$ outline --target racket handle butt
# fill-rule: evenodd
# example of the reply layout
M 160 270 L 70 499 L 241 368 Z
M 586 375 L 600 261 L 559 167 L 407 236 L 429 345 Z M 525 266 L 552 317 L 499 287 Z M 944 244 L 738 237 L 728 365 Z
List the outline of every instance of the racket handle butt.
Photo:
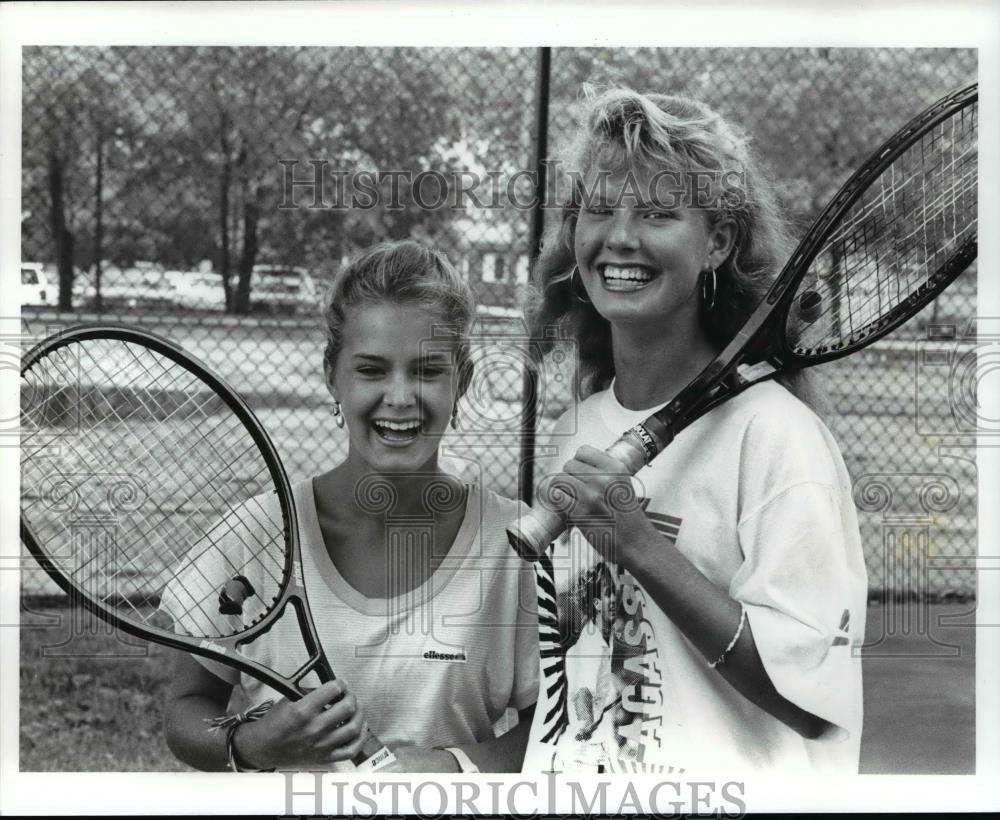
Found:
M 361 751 L 351 760 L 357 770 L 363 772 L 369 772 L 376 771 L 385 767 L 396 761 L 396 757 L 393 752 L 378 739 L 370 730 Z
M 508 540 L 512 548 L 524 559 L 530 561 L 537 561 L 549 546 L 565 529 L 565 522 L 555 513 L 542 509 L 534 509 L 523 515 L 507 530 Z
M 514 524 L 506 530 L 509 544 L 521 558 L 528 561 L 536 561 L 542 556 L 548 547 L 567 527 L 562 517 L 550 509 L 535 507 L 526 514 L 520 516 Z M 645 427 L 656 419 L 630 429 L 606 451 L 620 461 L 630 475 L 634 475 L 663 448 L 668 430 L 655 428 L 655 433 Z M 544 494 L 540 488 L 539 496 Z

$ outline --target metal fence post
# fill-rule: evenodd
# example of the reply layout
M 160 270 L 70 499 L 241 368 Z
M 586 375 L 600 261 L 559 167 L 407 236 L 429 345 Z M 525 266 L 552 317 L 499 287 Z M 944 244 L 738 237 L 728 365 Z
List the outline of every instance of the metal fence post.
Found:
M 534 264 L 540 249 L 544 227 L 545 192 L 547 187 L 546 170 L 548 131 L 551 48 L 542 46 L 538 51 L 537 66 L 535 112 L 534 169 L 536 174 L 536 196 L 531 217 L 529 257 Z M 531 365 L 524 370 L 522 391 L 521 441 L 519 463 L 519 487 L 522 500 L 530 504 L 533 498 L 534 457 L 535 453 L 538 400 L 537 394 L 539 354 L 538 347 L 529 341 L 529 354 Z

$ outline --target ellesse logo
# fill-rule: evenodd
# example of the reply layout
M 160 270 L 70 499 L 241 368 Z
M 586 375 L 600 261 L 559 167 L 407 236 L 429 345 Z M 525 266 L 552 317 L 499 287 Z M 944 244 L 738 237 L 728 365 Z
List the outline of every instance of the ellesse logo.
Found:
M 460 651 L 453 653 L 445 653 L 432 650 L 428 650 L 423 655 L 423 659 L 430 660 L 457 663 L 464 663 L 468 660 L 464 651 Z

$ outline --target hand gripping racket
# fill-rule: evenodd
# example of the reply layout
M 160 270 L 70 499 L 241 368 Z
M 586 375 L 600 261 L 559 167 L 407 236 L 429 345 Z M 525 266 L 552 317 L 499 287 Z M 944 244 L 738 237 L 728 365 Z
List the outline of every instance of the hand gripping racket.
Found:
M 634 475 L 666 447 L 679 432 L 713 408 L 751 386 L 787 370 L 803 368 L 849 355 L 886 335 L 923 309 L 977 257 L 977 87 L 975 83 L 938 101 L 890 138 L 853 174 L 813 224 L 761 302 L 730 344 L 664 408 L 626 433 L 606 450 Z M 557 512 L 535 508 L 508 531 L 508 539 L 521 556 L 534 561 L 566 527 Z
M 293 701 L 306 693 L 302 680 L 313 671 L 322 683 L 335 677 L 321 647 L 306 598 L 293 498 L 286 474 L 269 437 L 244 401 L 227 385 L 176 345 L 152 334 L 116 325 L 78 326 L 47 339 L 27 353 L 21 367 L 21 537 L 31 553 L 60 588 L 99 617 L 127 633 L 219 661 L 253 676 Z M 279 672 L 240 652 L 282 620 L 291 605 L 307 656 L 301 668 Z M 371 732 L 353 764 L 368 771 L 384 767 L 396 758 Z

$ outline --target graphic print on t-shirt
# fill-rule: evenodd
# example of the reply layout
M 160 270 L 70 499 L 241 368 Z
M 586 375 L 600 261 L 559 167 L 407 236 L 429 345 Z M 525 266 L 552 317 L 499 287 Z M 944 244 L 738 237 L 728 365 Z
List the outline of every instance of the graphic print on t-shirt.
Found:
M 651 772 L 684 771 L 663 765 L 659 750 L 663 742 L 660 731 L 663 718 L 663 673 L 655 635 L 649 620 L 644 617 L 647 596 L 631 575 L 617 565 L 602 560 L 577 531 L 568 538 L 570 556 L 546 554 L 535 564 L 538 595 L 539 633 L 543 680 L 540 705 L 543 723 L 540 741 L 554 744 L 553 769 L 572 770 Z M 673 544 L 679 535 L 681 518 L 646 511 L 652 525 Z M 644 511 L 649 503 L 645 497 L 640 500 Z

